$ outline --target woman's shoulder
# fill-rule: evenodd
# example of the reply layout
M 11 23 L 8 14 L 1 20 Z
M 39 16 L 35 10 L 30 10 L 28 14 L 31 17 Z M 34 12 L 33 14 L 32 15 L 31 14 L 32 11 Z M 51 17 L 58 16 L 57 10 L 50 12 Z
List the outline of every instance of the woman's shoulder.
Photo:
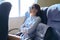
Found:
M 41 20 L 41 18 L 39 16 L 35 19 Z

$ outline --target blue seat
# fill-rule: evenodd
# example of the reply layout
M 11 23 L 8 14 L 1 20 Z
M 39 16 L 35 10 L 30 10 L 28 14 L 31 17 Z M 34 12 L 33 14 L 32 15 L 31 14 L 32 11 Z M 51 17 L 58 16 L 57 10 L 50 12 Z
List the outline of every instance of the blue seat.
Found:
M 42 14 L 41 18 L 42 20 L 41 19 L 42 23 L 47 24 L 47 14 L 46 16 L 48 8 L 48 7 L 44 8 L 43 7 Z
M 30 13 L 27 11 L 25 14 L 26 20 L 30 15 Z
M 49 7 L 47 12 L 48 16 L 48 20 L 47 25 L 48 25 L 54 29 L 56 32 L 58 36 L 59 34 L 58 38 L 59 36 L 59 40 L 60 40 L 60 4 L 56 4 L 54 5 L 53 5 Z
M 8 36 L 8 23 L 9 13 L 11 8 L 11 4 L 8 2 L 4 2 L 0 4 L 0 40 L 7 40 Z

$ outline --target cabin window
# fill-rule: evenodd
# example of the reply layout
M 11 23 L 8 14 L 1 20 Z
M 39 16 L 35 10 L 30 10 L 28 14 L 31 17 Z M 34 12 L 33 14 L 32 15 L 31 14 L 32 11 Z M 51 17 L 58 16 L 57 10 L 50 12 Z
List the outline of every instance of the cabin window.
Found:
M 27 11 L 28 11 L 30 6 L 35 3 L 37 3 L 37 0 L 21 0 L 20 3 L 20 16 L 24 16 Z
M 12 4 L 12 8 L 10 12 L 10 17 L 14 17 L 25 16 L 25 14 L 28 10 L 31 5 L 38 2 L 36 1 L 38 0 L 4 0 L 10 2 Z

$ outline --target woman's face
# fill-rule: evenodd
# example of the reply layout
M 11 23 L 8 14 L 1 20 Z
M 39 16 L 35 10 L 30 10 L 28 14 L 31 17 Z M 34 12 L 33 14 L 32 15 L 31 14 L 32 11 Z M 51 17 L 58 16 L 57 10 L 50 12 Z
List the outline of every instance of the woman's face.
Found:
M 36 8 L 32 8 L 30 9 L 30 13 L 32 16 L 36 16 L 36 14 L 38 10 Z

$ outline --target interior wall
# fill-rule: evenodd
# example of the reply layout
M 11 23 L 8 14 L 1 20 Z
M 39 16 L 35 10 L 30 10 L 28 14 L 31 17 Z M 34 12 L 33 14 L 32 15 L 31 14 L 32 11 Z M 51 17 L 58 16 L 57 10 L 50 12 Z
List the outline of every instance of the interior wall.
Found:
M 38 0 L 38 4 L 42 7 L 50 6 L 54 4 L 60 3 L 60 0 Z
M 9 18 L 9 30 L 16 28 L 20 28 L 20 27 L 24 21 L 25 17 L 11 17 L 13 18 Z M 18 31 L 20 30 L 15 31 L 17 30 L 13 31 L 12 31 L 8 33 L 12 33 L 12 34 L 17 32 Z

